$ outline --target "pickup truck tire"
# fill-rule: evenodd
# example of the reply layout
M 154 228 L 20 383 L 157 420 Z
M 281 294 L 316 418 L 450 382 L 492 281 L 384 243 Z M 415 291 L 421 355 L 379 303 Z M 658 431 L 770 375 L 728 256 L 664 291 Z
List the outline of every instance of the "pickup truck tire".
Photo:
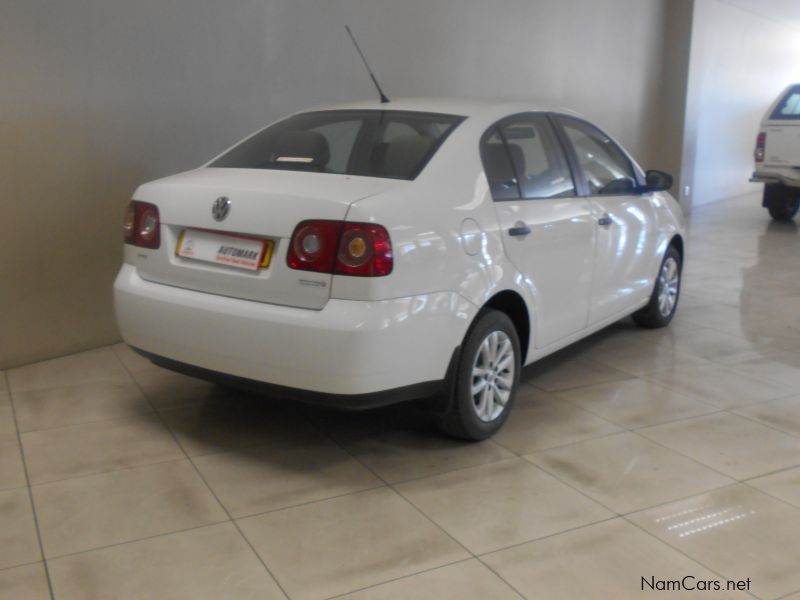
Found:
M 800 208 L 800 190 L 791 189 L 781 185 L 773 185 L 766 185 L 764 191 L 763 205 L 767 208 L 770 215 L 774 220 L 784 222 L 791 221 L 797 213 Z

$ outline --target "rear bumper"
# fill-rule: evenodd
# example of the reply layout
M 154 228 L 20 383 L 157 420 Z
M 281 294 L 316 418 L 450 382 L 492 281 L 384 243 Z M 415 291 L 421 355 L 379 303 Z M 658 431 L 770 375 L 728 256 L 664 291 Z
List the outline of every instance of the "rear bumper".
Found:
M 791 173 L 769 172 L 755 172 L 749 181 L 754 183 L 779 184 L 791 187 L 800 187 L 800 170 L 794 169 L 787 169 Z
M 459 345 L 477 309 L 456 293 L 444 292 L 389 300 L 368 302 L 330 299 L 322 310 L 303 309 L 229 298 L 145 281 L 138 276 L 135 267 L 124 264 L 113 287 L 117 318 L 124 341 L 165 366 L 209 378 L 229 376 L 252 383 L 270 384 L 274 391 L 312 401 L 308 394 L 323 394 L 322 403 L 347 406 L 346 396 L 363 396 L 350 399 L 358 406 L 390 403 L 363 395 L 382 393 L 395 401 L 428 395 L 444 380 L 455 348 Z M 398 395 L 397 388 L 406 388 Z

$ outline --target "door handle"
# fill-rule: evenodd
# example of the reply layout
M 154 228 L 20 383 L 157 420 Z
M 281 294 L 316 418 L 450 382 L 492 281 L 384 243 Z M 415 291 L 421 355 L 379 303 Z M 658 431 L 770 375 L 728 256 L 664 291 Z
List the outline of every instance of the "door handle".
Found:
M 530 227 L 523 223 L 522 224 L 518 224 L 513 227 L 509 228 L 508 233 L 512 236 L 523 236 L 527 235 L 531 233 Z
M 607 227 L 613 224 L 613 220 L 609 214 L 605 213 L 603 216 L 598 219 L 598 223 L 600 226 Z

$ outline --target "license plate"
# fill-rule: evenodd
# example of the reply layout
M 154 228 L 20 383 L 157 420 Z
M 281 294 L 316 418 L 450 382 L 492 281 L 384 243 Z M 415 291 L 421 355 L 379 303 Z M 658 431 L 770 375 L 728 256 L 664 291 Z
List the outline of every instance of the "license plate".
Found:
M 185 229 L 181 234 L 176 247 L 176 256 L 242 269 L 253 271 L 269 267 L 273 246 L 272 240 L 267 240 L 195 229 Z

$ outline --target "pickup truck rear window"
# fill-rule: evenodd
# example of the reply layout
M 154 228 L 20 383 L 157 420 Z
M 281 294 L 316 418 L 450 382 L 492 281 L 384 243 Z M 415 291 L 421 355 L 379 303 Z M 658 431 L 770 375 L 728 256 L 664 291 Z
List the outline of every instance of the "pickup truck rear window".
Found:
M 300 113 L 270 126 L 247 139 L 210 163 L 208 167 L 307 171 L 411 180 L 419 174 L 448 136 L 465 117 L 443 114 L 388 110 L 335 110 Z
M 792 87 L 780 101 L 770 117 L 771 120 L 800 120 L 800 84 Z

